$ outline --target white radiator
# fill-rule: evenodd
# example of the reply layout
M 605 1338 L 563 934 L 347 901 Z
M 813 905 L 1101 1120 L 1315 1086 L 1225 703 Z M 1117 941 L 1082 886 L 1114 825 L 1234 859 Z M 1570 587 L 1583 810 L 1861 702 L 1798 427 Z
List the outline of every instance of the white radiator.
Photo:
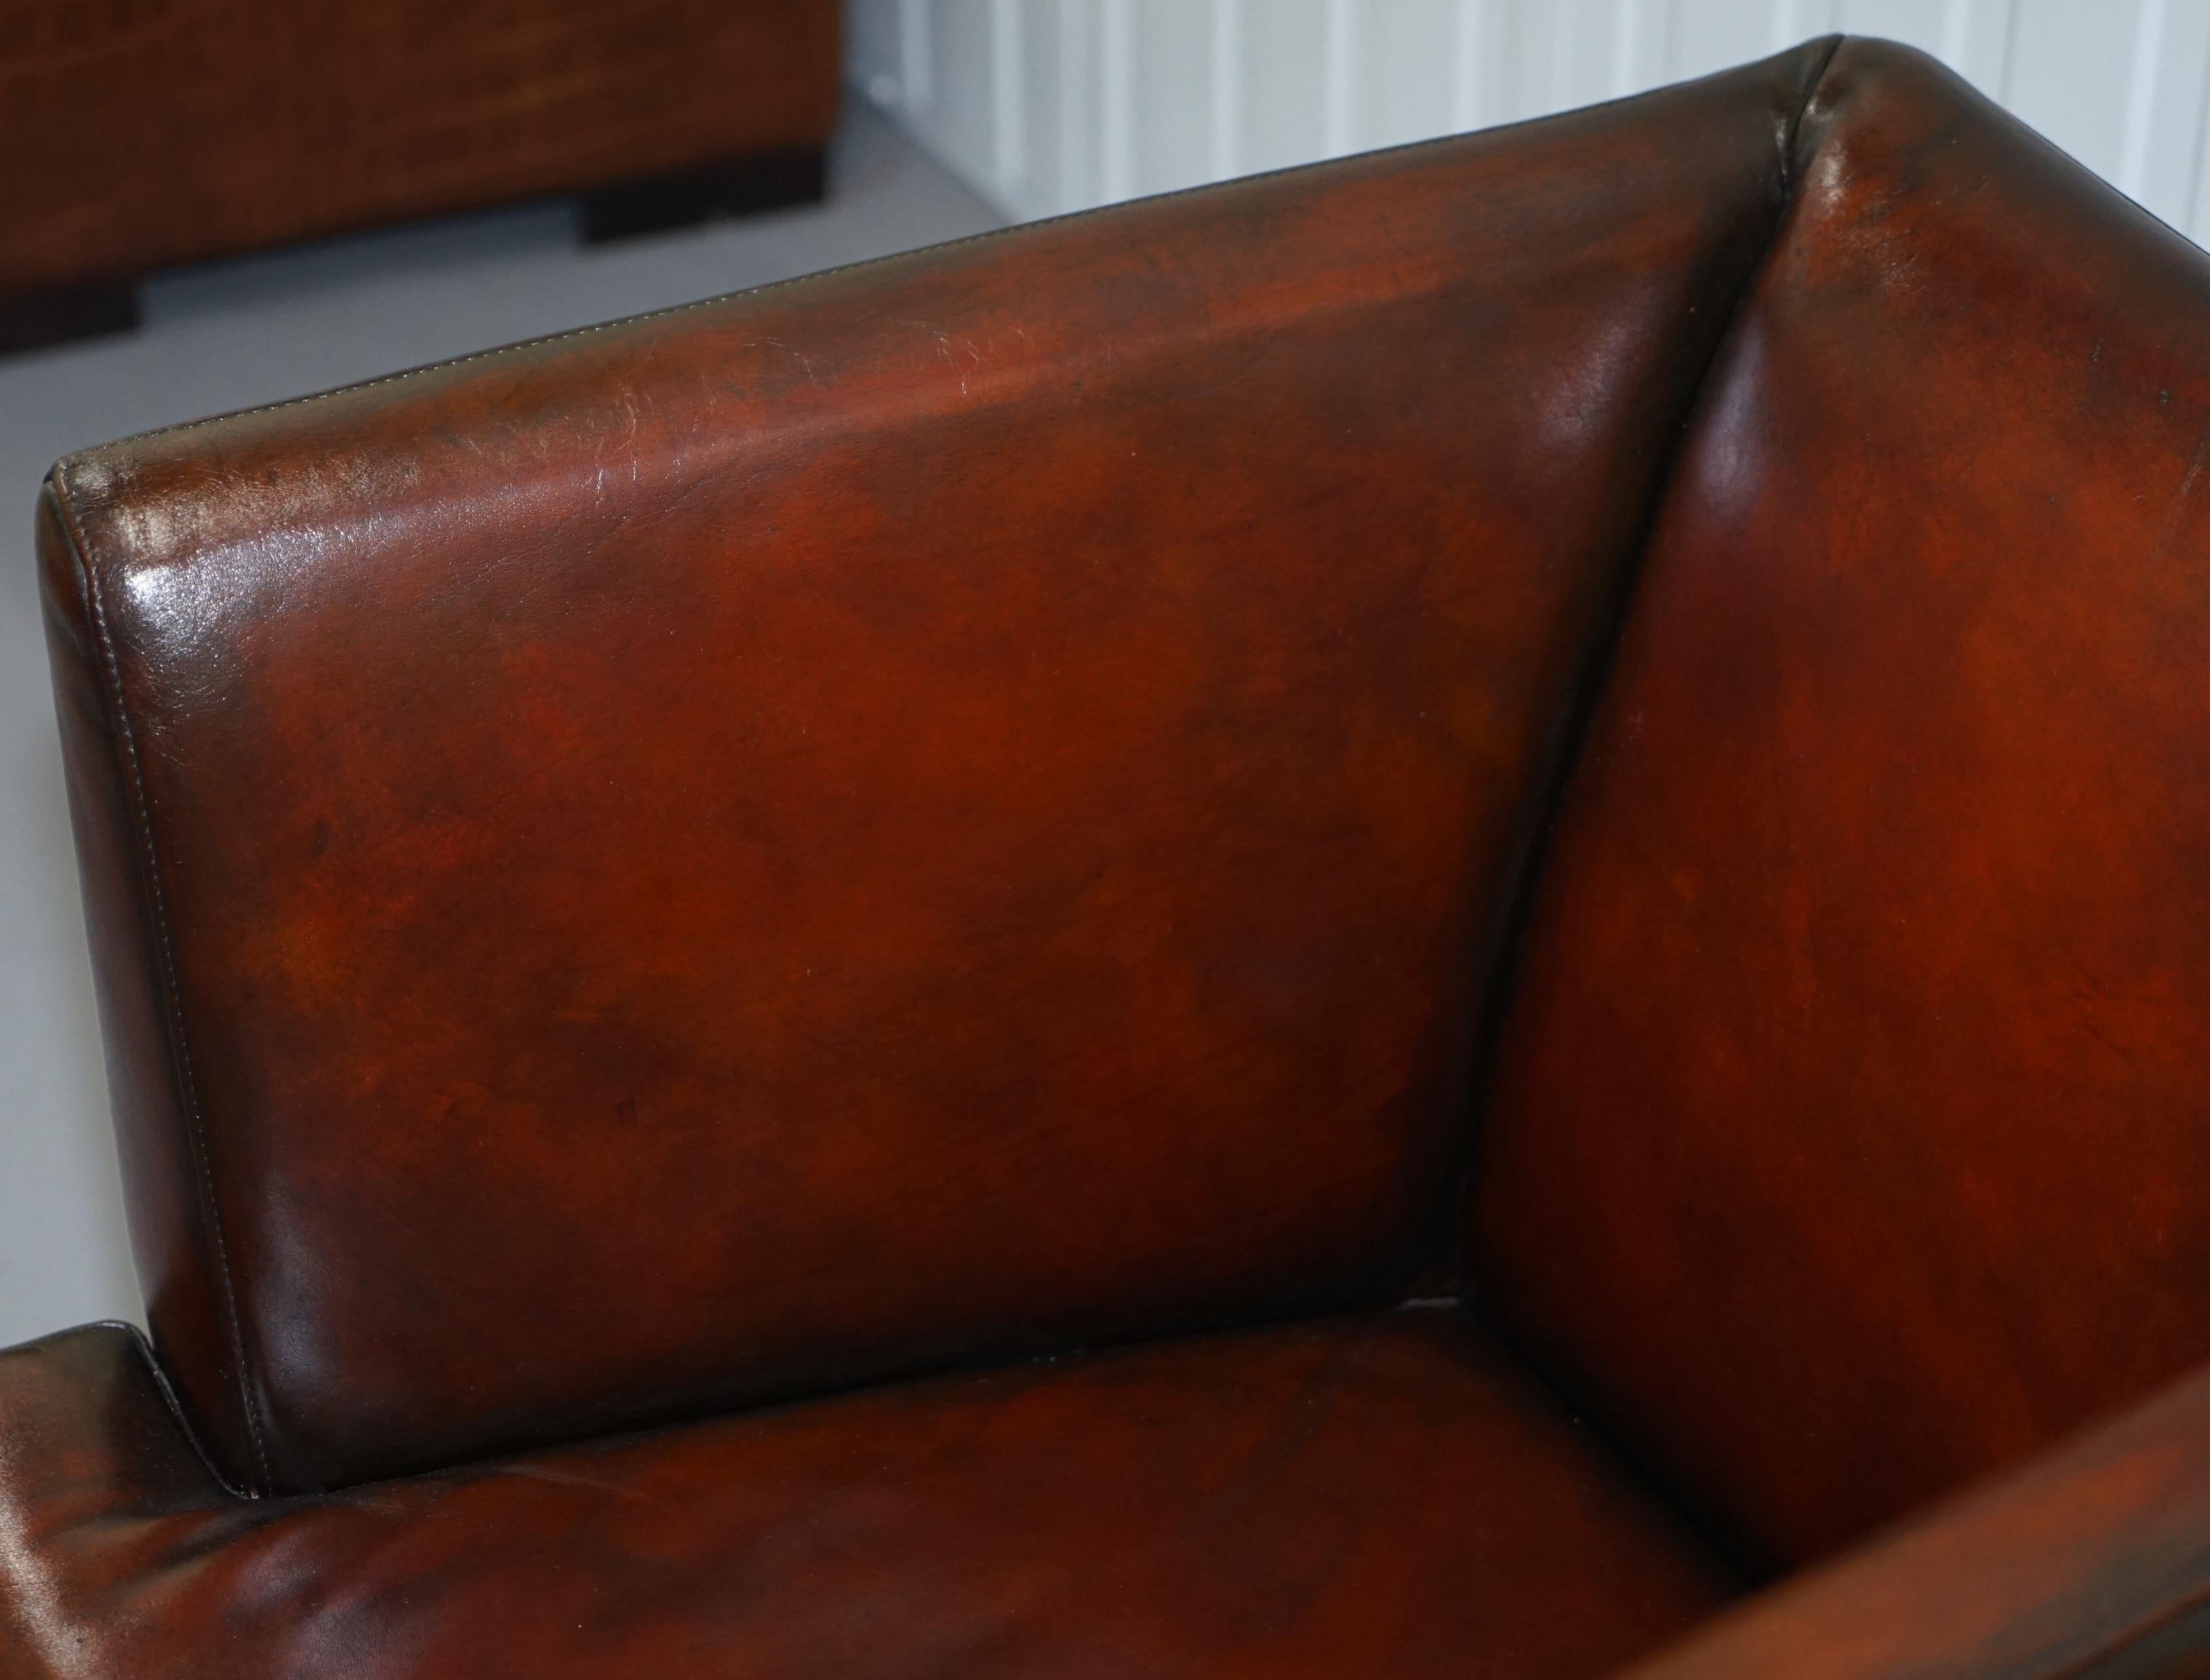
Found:
M 2210 0 L 848 0 L 851 80 L 954 170 L 1015 217 L 1032 217 L 1349 152 L 1543 114 L 1700 74 L 1836 29 L 1904 40 L 1937 54 L 2053 141 L 2194 238 L 2210 238 L 2210 183 L 2204 166 L 2206 117 L 2210 117 Z

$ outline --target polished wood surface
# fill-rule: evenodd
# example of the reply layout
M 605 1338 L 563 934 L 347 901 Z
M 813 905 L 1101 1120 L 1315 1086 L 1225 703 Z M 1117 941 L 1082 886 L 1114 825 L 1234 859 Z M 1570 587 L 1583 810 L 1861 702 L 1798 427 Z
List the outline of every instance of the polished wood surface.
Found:
M 0 315 L 15 296 L 121 280 L 177 263 L 397 220 L 620 183 L 792 148 L 818 154 L 832 130 L 838 93 L 840 6 L 833 0 L 0 0 Z

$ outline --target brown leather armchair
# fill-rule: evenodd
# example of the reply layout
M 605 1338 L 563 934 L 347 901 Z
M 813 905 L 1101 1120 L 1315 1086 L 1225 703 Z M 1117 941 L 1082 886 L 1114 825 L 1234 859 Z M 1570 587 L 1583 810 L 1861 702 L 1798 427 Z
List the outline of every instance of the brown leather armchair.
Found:
M 57 467 L 39 507 L 57 680 L 151 1342 L 95 1326 L 0 1353 L 0 1667 L 11 1676 L 2156 1676 L 2210 1665 L 2210 263 L 1923 58 L 1878 43 L 1832 43 L 1603 109 L 1042 225 L 91 450 Z

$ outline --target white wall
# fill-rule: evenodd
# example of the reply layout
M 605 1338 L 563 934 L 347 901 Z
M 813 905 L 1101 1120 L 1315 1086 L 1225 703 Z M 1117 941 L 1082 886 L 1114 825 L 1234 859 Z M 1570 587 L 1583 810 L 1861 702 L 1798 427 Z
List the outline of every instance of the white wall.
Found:
M 1902 39 L 1935 53 L 2063 148 L 2198 241 L 2210 235 L 2210 193 L 2202 163 L 2210 98 L 2210 0 L 849 0 L 851 80 L 976 188 L 1017 217 L 1042 215 L 1320 157 L 1543 114 L 1704 73 L 1836 29 Z

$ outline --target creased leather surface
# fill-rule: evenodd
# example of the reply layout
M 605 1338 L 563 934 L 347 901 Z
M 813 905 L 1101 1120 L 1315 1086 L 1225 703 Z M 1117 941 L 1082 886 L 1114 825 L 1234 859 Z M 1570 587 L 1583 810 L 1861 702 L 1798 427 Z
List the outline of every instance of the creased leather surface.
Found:
M 30 1680 L 91 1675 L 190 1680 L 471 1680 L 494 1674 L 649 1680 L 728 1676 L 1171 1676 L 1592 1679 L 1718 1605 L 1730 1590 L 1718 1565 L 1453 1314 L 1420 1312 L 1181 1343 L 950 1379 L 325 1496 L 248 1502 L 223 1497 L 175 1428 L 127 1331 L 97 1326 L 0 1354 L 0 1671 Z
M 1440 1251 L 1489 958 L 1561 720 L 1719 329 L 1778 213 L 1782 139 L 1816 48 L 1624 105 L 1042 226 L 86 453 L 57 469 L 50 587 L 97 595 L 129 726 L 157 924 L 101 939 L 102 968 L 174 968 L 166 1025 L 110 1025 L 171 1045 L 172 1081 L 124 1090 L 124 1130 L 193 1137 L 208 1181 L 208 1241 L 151 1269 L 213 1268 L 237 1303 L 227 1338 L 154 1304 L 154 1332 L 231 1472 L 262 1486 L 307 1489 L 1005 1353 L 1394 1299 Z M 148 1149 L 134 1201 L 178 1195 Z
M 2210 1358 L 2210 261 L 1923 57 L 1876 43 L 1846 43 L 1807 113 L 1790 219 L 1729 344 L 1660 520 L 1615 669 L 1558 824 L 1483 1134 L 1475 1249 L 1486 1297 L 1693 1493 L 1779 1563 L 1820 1554 Z
M 365 225 L 581 189 L 765 149 L 824 145 L 836 113 L 840 8 L 836 0 L 0 0 L 0 294 L 111 277 Z

